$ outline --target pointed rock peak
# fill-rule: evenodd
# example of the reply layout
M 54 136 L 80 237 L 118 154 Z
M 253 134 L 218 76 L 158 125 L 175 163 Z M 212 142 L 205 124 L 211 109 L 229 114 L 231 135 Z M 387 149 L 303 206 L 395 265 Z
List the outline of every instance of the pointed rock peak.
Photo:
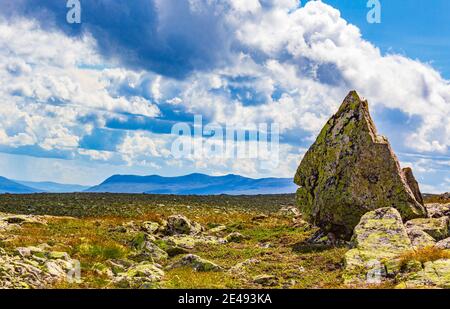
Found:
M 338 113 L 350 110 L 357 110 L 361 108 L 369 109 L 368 108 L 367 101 L 361 99 L 357 92 L 355 90 L 351 91 L 350 91 L 339 108 Z
M 405 220 L 426 215 L 426 210 L 417 199 L 418 195 L 414 191 L 418 190 L 413 181 L 408 181 L 401 168 L 386 138 L 377 135 L 375 125 L 370 115 L 367 101 L 361 99 L 355 91 L 351 91 L 344 101 L 335 115 L 327 122 L 314 143 L 305 155 L 297 171 L 294 181 L 300 187 L 297 192 L 297 202 L 303 214 L 309 221 L 325 230 L 349 236 L 363 214 L 371 210 L 386 207 L 393 207 L 397 209 Z

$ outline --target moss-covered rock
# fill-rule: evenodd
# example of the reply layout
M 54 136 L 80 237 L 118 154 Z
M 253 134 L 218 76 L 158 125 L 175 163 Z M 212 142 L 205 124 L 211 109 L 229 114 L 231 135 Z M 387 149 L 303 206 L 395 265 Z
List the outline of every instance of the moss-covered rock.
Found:
M 164 233 L 167 235 L 192 235 L 199 234 L 203 229 L 201 225 L 196 222 L 190 220 L 184 216 L 180 215 L 173 215 L 168 218 L 166 224 L 164 228 Z
M 415 249 L 419 249 L 428 247 L 433 246 L 437 243 L 436 242 L 433 237 L 432 237 L 428 234 L 422 230 L 414 227 L 415 228 L 407 228 L 407 232 L 412 244 Z
M 178 247 L 186 249 L 193 249 L 196 245 L 205 244 L 222 244 L 226 243 L 226 240 L 213 236 L 203 236 L 197 235 L 199 236 L 183 235 L 177 235 L 173 236 L 168 236 L 163 239 L 168 245 L 174 247 Z
M 344 280 L 347 284 L 358 283 L 373 283 L 377 280 L 381 281 L 388 276 L 393 276 L 400 271 L 400 257 L 402 253 L 412 250 L 412 245 L 399 213 L 395 208 L 382 208 L 367 213 L 362 217 L 360 222 L 355 228 L 352 242 L 355 248 L 348 251 L 345 255 L 345 267 Z
M 447 239 L 444 239 L 438 242 L 436 245 L 437 248 L 446 250 L 450 250 L 450 238 L 445 238 Z
M 406 280 L 398 285 L 397 288 L 450 288 L 450 259 L 441 259 L 434 261 L 425 263 L 423 270 L 419 271 L 420 272 L 410 274 Z
M 396 208 L 405 220 L 426 216 L 426 209 L 415 197 L 386 138 L 377 135 L 376 128 L 370 116 L 367 101 L 361 100 L 356 92 L 352 91 L 345 99 L 338 111 L 326 124 L 313 144 L 305 155 L 297 170 L 294 181 L 299 187 L 296 197 L 298 205 L 305 219 L 327 231 L 349 237 L 363 214 L 373 209 L 388 207 Z
M 177 261 L 168 267 L 171 268 L 169 269 L 184 267 L 190 267 L 199 272 L 219 271 L 223 270 L 221 269 L 223 268 L 214 263 L 210 261 L 204 259 L 196 255 L 192 254 L 187 254 L 182 257 Z
M 432 204 L 425 204 L 426 210 L 427 208 L 428 216 L 431 218 L 437 218 L 446 216 L 450 216 L 450 203 L 444 204 L 434 203 L 430 203 Z
M 226 236 L 225 239 L 228 242 L 234 242 L 238 243 L 241 242 L 247 238 L 239 232 L 233 232 Z
M 406 228 L 413 228 L 422 230 L 428 234 L 436 240 L 441 240 L 447 238 L 449 235 L 449 217 L 442 217 L 440 218 L 420 218 L 411 220 L 406 223 Z
M 140 289 L 153 288 L 157 288 L 160 281 L 164 275 L 164 271 L 157 265 L 152 263 L 141 263 L 143 264 L 138 264 L 131 267 L 125 272 L 118 274 L 114 281 L 117 286 L 121 288 L 136 288 Z
M 151 241 L 145 241 L 142 247 L 138 250 L 131 253 L 128 257 L 130 259 L 134 261 L 142 262 L 143 261 L 147 261 L 157 263 L 161 263 L 167 261 L 167 260 L 169 256 L 167 252 L 163 250 Z

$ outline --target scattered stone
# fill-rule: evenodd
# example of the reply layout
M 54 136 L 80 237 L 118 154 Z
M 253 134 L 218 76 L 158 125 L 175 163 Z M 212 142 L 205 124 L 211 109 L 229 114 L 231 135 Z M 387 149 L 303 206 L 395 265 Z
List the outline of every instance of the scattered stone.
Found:
M 400 271 L 400 263 L 399 256 L 403 253 L 412 250 L 412 245 L 399 213 L 395 208 L 381 208 L 367 213 L 361 219 L 360 223 L 356 226 L 352 240 L 355 248 L 348 251 L 345 255 L 345 267 L 344 280 L 346 284 L 363 283 L 370 282 L 375 274 L 381 280 Z
M 160 248 L 155 244 L 154 243 L 149 241 L 145 241 L 142 247 L 139 251 L 135 252 L 134 252 L 128 256 L 129 259 L 135 261 L 139 262 L 148 261 L 155 263 L 159 263 L 167 261 L 168 257 L 169 257 L 168 253 Z
M 184 256 L 178 261 L 169 266 L 169 269 L 184 267 L 190 267 L 199 272 L 208 272 L 212 271 L 213 272 L 222 270 L 222 267 L 221 267 L 214 263 L 204 259 L 196 255 L 192 254 L 188 254 Z
M 198 245 L 207 244 L 222 244 L 226 243 L 226 240 L 213 236 L 203 236 L 197 235 L 199 236 L 181 235 L 176 235 L 172 236 L 169 236 L 162 239 L 167 242 L 168 245 L 182 248 L 190 250 L 191 249 Z
M 428 217 L 433 218 L 437 218 L 441 217 L 450 216 L 450 203 L 444 204 L 435 203 L 431 204 L 426 204 L 425 207 L 427 208 L 428 216 Z
M 21 247 L 16 249 L 13 255 L 9 255 L 2 249 L 0 249 L 0 288 L 15 289 L 25 289 L 32 288 L 41 289 L 50 287 L 58 281 L 67 280 L 70 273 L 74 273 L 78 264 L 77 260 L 72 260 L 68 254 L 64 252 L 46 251 L 47 247 L 43 246 L 37 247 L 32 246 L 28 247 Z
M 422 230 L 414 227 L 412 228 L 407 228 L 407 232 L 410 239 L 414 248 L 417 249 L 433 246 L 436 244 L 436 241 L 428 234 Z
M 149 234 L 153 234 L 157 232 L 160 226 L 158 223 L 149 221 L 147 221 L 142 223 L 141 228 L 142 231 Z
M 0 221 L 3 221 L 3 224 L 13 224 L 17 225 L 28 224 L 40 224 L 45 225 L 46 223 L 44 217 L 40 216 L 24 215 L 20 215 L 10 214 L 0 213 Z
M 120 273 L 117 276 L 114 280 L 118 287 L 123 288 L 133 288 L 142 289 L 157 288 L 159 283 L 164 275 L 164 271 L 160 267 L 159 265 L 151 263 L 144 263 L 131 266 L 126 272 Z
M 109 260 L 106 262 L 109 266 L 112 272 L 117 275 L 117 274 L 122 273 L 126 271 L 126 269 L 130 268 L 133 264 L 133 262 L 128 260 L 120 259 L 115 259 L 113 260 Z
M 254 216 L 252 219 L 252 221 L 262 221 L 268 218 L 269 217 L 265 214 L 261 214 Z
M 436 240 L 441 240 L 449 236 L 449 217 L 443 217 L 439 218 L 420 218 L 411 220 L 406 223 L 406 228 L 416 228 L 422 230 L 428 234 Z
M 246 237 L 240 233 L 238 232 L 232 232 L 234 233 L 230 233 L 227 237 L 226 235 L 225 240 L 228 242 L 233 242 L 238 243 L 243 241 Z
M 283 206 L 278 212 L 279 215 L 285 217 L 297 217 L 301 216 L 301 214 L 298 208 L 293 206 Z
M 446 239 L 439 241 L 436 245 L 436 247 L 444 250 L 450 250 L 450 238 L 446 238 Z
M 173 257 L 178 255 L 187 254 L 189 253 L 189 250 L 185 248 L 182 247 L 169 245 L 165 250 L 169 257 Z
M 278 278 L 272 275 L 268 275 L 262 274 L 264 275 L 259 275 L 254 277 L 253 280 L 254 283 L 259 284 L 263 286 L 276 286 L 278 283 Z
M 227 230 L 227 227 L 224 225 L 220 225 L 218 226 L 213 228 L 208 231 L 209 234 L 214 234 L 212 235 L 218 234 Z
M 199 234 L 203 229 L 199 223 L 191 221 L 184 216 L 180 215 L 173 215 L 168 218 L 164 233 L 167 235 L 192 235 Z
M 399 211 L 404 219 L 408 220 L 426 216 L 426 210 L 414 196 L 412 190 L 407 183 L 398 161 L 387 139 L 377 135 L 376 128 L 370 116 L 367 101 L 361 100 L 356 92 L 352 91 L 345 99 L 338 111 L 327 123 L 304 157 L 298 168 L 294 181 L 299 187 L 296 196 L 298 205 L 303 216 L 306 220 L 328 232 L 347 238 L 351 236 L 353 229 L 358 223 L 362 215 L 368 211 L 386 207 L 394 207 Z
M 249 267 L 259 264 L 262 261 L 252 258 L 254 259 L 248 259 L 242 262 L 241 262 L 230 268 L 229 272 L 237 274 L 242 274 L 246 272 Z
M 101 263 L 96 263 L 92 266 L 92 270 L 96 272 L 98 275 L 102 276 L 106 276 L 110 278 L 114 278 L 114 274 L 112 270 L 108 267 L 105 265 Z

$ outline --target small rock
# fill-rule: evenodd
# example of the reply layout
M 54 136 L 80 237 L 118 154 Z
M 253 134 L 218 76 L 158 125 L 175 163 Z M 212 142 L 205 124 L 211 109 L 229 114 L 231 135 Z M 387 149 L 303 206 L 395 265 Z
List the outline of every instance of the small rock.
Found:
M 194 235 L 199 233 L 202 231 L 202 227 L 198 223 L 191 221 L 184 216 L 180 215 L 172 215 L 167 220 L 167 224 L 165 228 L 165 235 L 178 235 L 182 234 L 187 235 Z
M 190 254 L 186 254 L 188 255 L 183 256 L 180 260 L 176 262 L 169 267 L 170 269 L 182 267 L 190 267 L 199 272 L 219 271 L 223 270 L 221 269 L 223 268 L 214 263 L 204 259 L 196 255 Z
M 406 223 L 406 228 L 416 228 L 422 230 L 427 233 L 436 240 L 441 240 L 449 236 L 449 217 L 442 217 L 440 218 L 420 218 L 411 220 Z
M 293 206 L 284 206 L 286 207 L 282 207 L 278 212 L 279 215 L 285 217 L 297 217 L 301 216 L 301 214 L 298 208 Z
M 425 204 L 428 214 L 428 217 L 433 218 L 437 218 L 441 217 L 450 216 L 450 203 L 445 204 L 433 203 L 431 204 Z
M 142 289 L 151 288 L 155 288 L 160 281 L 164 275 L 164 271 L 159 267 L 155 264 L 149 263 L 142 263 L 131 267 L 125 272 L 118 274 L 114 281 L 119 287 L 124 288 L 135 288 Z
M 272 275 L 258 275 L 253 278 L 253 282 L 264 286 L 276 286 L 278 283 L 278 278 Z
M 147 221 L 148 222 L 143 222 L 141 226 L 141 230 L 146 233 L 150 234 L 154 234 L 157 230 L 158 231 L 160 225 L 159 224 L 155 222 Z
M 224 225 L 220 225 L 218 226 L 213 228 L 208 231 L 209 234 L 217 234 L 222 232 L 226 230 L 228 228 Z
M 436 247 L 441 249 L 448 250 L 446 249 L 450 250 L 450 238 L 446 238 L 446 239 L 439 241 L 436 245 Z
M 262 221 L 268 218 L 268 215 L 264 214 L 260 214 L 255 216 L 252 218 L 252 221 Z
M 191 249 L 198 245 L 207 244 L 223 244 L 227 242 L 224 239 L 212 236 L 201 236 L 181 235 L 175 235 L 173 236 L 169 236 L 162 239 L 167 242 L 168 245 L 172 246 L 179 247 L 190 250 Z
M 47 256 L 50 259 L 59 259 L 66 260 L 66 261 L 70 260 L 70 258 L 69 254 L 65 252 L 52 251 L 48 253 Z
M 427 247 L 434 246 L 436 242 L 431 236 L 422 230 L 415 227 L 411 227 L 413 228 L 407 228 L 407 232 L 410 239 L 414 248 L 418 249 Z
M 233 242 L 238 243 L 242 241 L 247 238 L 245 236 L 238 232 L 232 232 L 234 233 L 230 233 L 227 237 L 226 235 L 225 240 L 228 242 Z
M 154 263 L 156 263 L 165 262 L 168 258 L 168 253 L 167 253 L 155 244 L 149 241 L 145 241 L 142 248 L 140 250 L 129 255 L 128 258 L 134 261 L 142 262 L 143 261 L 150 261 Z

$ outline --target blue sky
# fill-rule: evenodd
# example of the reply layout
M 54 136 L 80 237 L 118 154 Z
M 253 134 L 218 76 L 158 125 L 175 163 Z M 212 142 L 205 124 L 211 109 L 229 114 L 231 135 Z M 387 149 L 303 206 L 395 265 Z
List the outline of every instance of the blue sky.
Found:
M 424 192 L 449 191 L 450 183 L 450 106 L 450 49 L 449 2 L 444 0 L 422 1 L 381 0 L 381 24 L 368 24 L 366 0 L 328 0 L 324 1 L 270 0 L 183 1 L 175 0 L 114 0 L 82 1 L 81 25 L 68 24 L 66 20 L 67 9 L 63 0 L 0 0 L 0 104 L 0 175 L 14 179 L 86 184 L 94 185 L 113 174 L 141 174 L 180 175 L 195 172 L 214 174 L 234 173 L 252 177 L 292 177 L 301 158 L 325 122 L 336 110 L 349 90 L 355 89 L 369 101 L 371 111 L 380 133 L 388 137 L 403 166 L 412 166 Z M 271 170 L 263 167 L 264 158 L 230 158 L 223 156 L 195 156 L 175 157 L 171 148 L 176 136 L 170 133 L 175 123 L 186 123 L 193 129 L 194 114 L 202 116 L 203 122 L 242 128 L 263 124 L 278 124 L 280 130 L 279 165 Z
M 433 0 L 429 1 L 413 0 L 388 0 L 380 1 L 382 8 L 382 22 L 378 24 L 370 24 L 366 22 L 367 7 L 366 9 L 367 0 L 325 0 L 325 2 L 339 9 L 343 17 L 350 22 L 358 26 L 362 33 L 363 37 L 376 45 L 384 52 L 393 52 L 403 54 L 413 59 L 417 58 L 424 62 L 431 63 L 445 78 L 450 79 L 450 2 L 445 0 Z

